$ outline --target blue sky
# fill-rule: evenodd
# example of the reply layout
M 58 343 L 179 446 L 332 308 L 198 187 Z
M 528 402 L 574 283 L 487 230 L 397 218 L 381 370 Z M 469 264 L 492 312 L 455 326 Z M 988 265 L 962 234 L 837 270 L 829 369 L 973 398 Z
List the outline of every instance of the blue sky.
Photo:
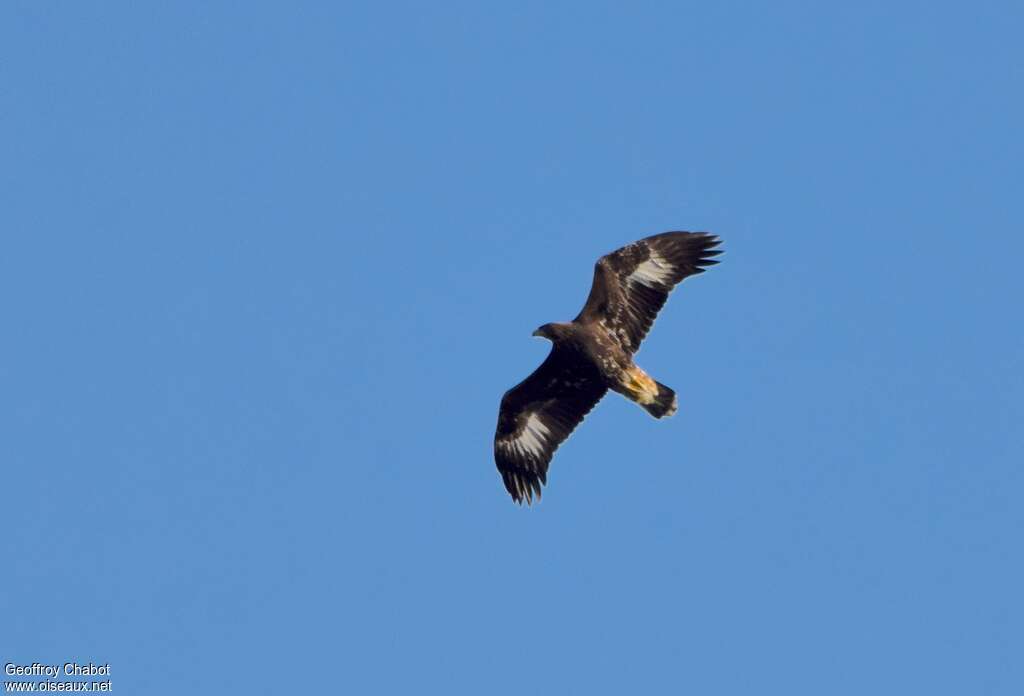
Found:
M 350 3 L 7 3 L 0 9 L 2 209 L 0 391 L 3 510 L 0 659 L 10 663 L 109 662 L 114 690 L 126 693 L 777 694 L 1019 694 L 1024 688 L 1024 504 L 1024 330 L 1022 322 L 1022 10 L 1019 3 L 531 3 L 354 4 Z M 541 323 L 574 317 L 587 294 L 594 259 L 624 243 L 668 229 L 708 229 L 723 237 L 723 262 L 674 293 L 637 362 L 681 395 L 678 416 L 661 422 L 612 394 L 557 454 L 542 504 L 529 509 L 512 505 L 493 466 L 491 442 L 500 395 L 543 360 L 548 344 L 529 335 Z

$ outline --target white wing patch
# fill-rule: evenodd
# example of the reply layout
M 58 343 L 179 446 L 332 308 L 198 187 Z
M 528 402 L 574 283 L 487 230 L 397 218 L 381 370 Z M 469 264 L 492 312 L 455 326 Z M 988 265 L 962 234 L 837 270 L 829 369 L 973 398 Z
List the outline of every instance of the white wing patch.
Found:
M 655 287 L 659 285 L 670 285 L 675 267 L 663 257 L 651 249 L 650 258 L 639 264 L 626 279 L 628 283 L 641 283 L 650 287 Z
M 547 447 L 547 437 L 550 433 L 549 429 L 543 422 L 536 413 L 530 413 L 523 426 L 517 433 L 501 440 L 502 446 L 506 449 L 523 454 L 529 454 L 541 459 Z

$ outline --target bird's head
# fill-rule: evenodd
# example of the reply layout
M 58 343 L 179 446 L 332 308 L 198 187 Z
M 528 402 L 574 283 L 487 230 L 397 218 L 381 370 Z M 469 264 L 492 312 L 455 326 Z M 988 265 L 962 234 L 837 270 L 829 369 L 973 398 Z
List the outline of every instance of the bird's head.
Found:
M 539 337 L 554 341 L 561 335 L 558 324 L 548 323 L 537 328 L 532 334 L 532 336 Z

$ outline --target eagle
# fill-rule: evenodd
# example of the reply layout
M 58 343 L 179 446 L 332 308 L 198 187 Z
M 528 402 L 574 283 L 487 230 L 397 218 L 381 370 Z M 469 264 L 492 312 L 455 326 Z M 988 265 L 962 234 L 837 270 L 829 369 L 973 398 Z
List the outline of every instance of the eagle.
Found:
M 703 232 L 672 231 L 641 239 L 600 258 L 595 265 L 592 287 L 583 309 L 572 322 L 543 324 L 532 334 L 553 342 L 548 357 L 531 375 L 502 395 L 494 441 L 495 461 L 506 488 L 515 502 L 531 504 L 535 496 L 539 501 L 552 455 L 610 388 L 637 403 L 655 418 L 670 416 L 678 410 L 675 391 L 655 380 L 634 363 L 633 357 L 674 287 L 687 277 L 700 273 L 717 262 L 719 237 Z

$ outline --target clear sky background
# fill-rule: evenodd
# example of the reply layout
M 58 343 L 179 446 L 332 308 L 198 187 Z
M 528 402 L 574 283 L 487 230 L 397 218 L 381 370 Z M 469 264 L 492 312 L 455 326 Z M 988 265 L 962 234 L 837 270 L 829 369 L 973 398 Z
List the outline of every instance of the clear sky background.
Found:
M 1024 11 L 1020 3 L 411 3 L 24 3 L 0 8 L 0 305 L 0 458 L 3 514 L 0 661 L 110 663 L 114 691 L 129 694 L 331 693 L 558 694 L 1024 694 L 1024 328 L 1022 324 Z M 513 506 L 492 463 L 492 438 L 500 395 L 541 363 L 549 344 L 529 335 L 542 322 L 571 319 L 584 303 L 596 257 L 635 239 L 670 229 L 712 230 L 723 238 L 723 262 L 674 293 L 637 362 L 680 393 L 680 413 L 662 422 L 611 394 L 558 453 L 540 506 Z

